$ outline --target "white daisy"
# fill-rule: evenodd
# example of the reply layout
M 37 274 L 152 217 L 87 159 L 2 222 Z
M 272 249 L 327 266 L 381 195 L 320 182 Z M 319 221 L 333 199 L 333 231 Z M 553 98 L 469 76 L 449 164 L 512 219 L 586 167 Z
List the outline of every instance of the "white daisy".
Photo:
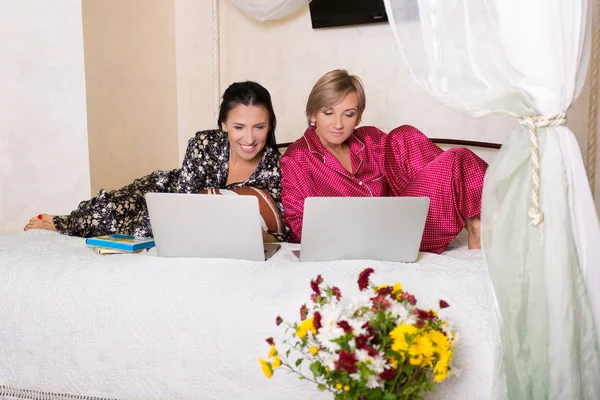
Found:
M 389 310 L 389 311 L 396 319 L 396 324 L 400 324 L 409 317 L 409 313 L 408 311 L 402 303 L 394 302 L 393 302 Z
M 378 388 L 382 388 L 383 386 L 381 379 L 376 375 L 369 375 L 368 379 L 367 380 L 366 387 L 372 389 Z
M 349 374 L 350 378 L 352 378 L 354 380 L 359 381 L 361 378 L 361 374 L 358 372 L 354 373 Z
M 335 352 L 340 350 L 340 345 L 331 341 L 338 338 L 345 334 L 342 328 L 338 327 L 336 323 L 331 324 L 323 325 L 316 336 L 316 338 L 322 346 L 331 352 Z
M 322 350 L 317 353 L 317 357 L 321 362 L 323 366 L 327 367 L 331 370 L 335 370 L 335 364 L 338 360 L 338 356 L 335 354 L 330 353 Z
M 357 361 L 362 362 L 372 362 L 372 358 L 368 353 L 366 350 L 358 349 L 360 350 L 356 350 L 355 355 L 357 359 Z
M 379 374 L 383 373 L 386 365 L 388 363 L 386 358 L 381 355 L 381 353 L 372 358 L 372 360 L 369 365 L 369 369 L 370 369 L 376 373 Z
M 353 318 L 348 320 L 349 325 L 351 326 L 353 330 L 353 334 L 356 336 L 367 334 L 367 330 L 361 327 L 369 320 L 365 318 Z

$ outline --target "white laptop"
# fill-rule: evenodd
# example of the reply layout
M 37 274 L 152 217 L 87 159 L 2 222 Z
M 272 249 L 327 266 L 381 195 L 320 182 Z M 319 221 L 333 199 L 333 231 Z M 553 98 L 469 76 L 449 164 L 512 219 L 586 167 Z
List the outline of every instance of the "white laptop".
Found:
M 414 262 L 418 255 L 430 202 L 429 198 L 423 197 L 310 197 L 305 199 L 301 248 L 299 255 L 300 261 L 321 261 L 359 259 L 366 259 L 403 262 Z
M 264 261 L 274 254 L 279 248 L 279 244 L 263 244 L 261 221 L 257 197 L 251 196 L 237 196 L 161 193 L 147 193 L 145 197 L 147 204 L 158 257 L 182 257 L 225 258 Z

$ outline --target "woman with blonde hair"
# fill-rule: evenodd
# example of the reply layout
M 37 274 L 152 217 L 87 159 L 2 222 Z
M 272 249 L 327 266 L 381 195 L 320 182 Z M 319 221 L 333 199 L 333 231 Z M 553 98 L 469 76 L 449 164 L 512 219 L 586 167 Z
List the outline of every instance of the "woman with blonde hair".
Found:
M 285 220 L 291 231 L 291 239 L 297 242 L 301 242 L 304 198 L 316 196 L 327 197 L 395 196 L 430 197 L 430 206 L 420 250 L 440 254 L 465 226 L 469 234 L 469 248 L 480 248 L 479 220 L 483 182 L 487 164 L 470 150 L 459 148 L 443 151 L 416 128 L 406 125 L 400 126 L 387 134 L 375 127 L 369 126 L 358 127 L 366 104 L 364 89 L 360 79 L 344 70 L 333 70 L 321 77 L 314 86 L 308 98 L 306 112 L 309 125 L 303 136 L 289 147 L 281 160 L 281 172 L 282 198 Z

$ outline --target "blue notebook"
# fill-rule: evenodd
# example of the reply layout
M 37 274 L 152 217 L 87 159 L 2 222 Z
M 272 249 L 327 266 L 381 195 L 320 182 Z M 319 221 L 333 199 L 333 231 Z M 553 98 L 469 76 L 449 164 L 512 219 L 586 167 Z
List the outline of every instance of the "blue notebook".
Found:
M 86 239 L 86 244 L 91 247 L 100 247 L 125 251 L 133 252 L 154 247 L 155 243 L 153 238 L 148 238 L 116 234 L 112 234 L 110 235 L 102 236 Z

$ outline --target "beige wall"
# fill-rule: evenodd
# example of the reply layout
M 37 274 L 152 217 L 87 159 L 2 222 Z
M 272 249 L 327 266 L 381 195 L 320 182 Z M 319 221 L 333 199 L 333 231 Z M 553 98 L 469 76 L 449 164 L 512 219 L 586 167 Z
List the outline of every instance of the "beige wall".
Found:
M 188 140 L 195 132 L 216 127 L 216 120 L 214 116 L 214 79 L 213 56 L 213 31 L 211 2 L 207 0 L 175 0 L 175 34 L 177 78 L 179 163 L 181 162 L 185 153 Z
M 600 146 L 597 147 L 596 158 L 597 162 L 596 160 L 597 165 L 596 169 L 595 186 L 595 198 L 596 208 L 598 212 L 598 213 L 600 217 Z
M 0 7 L 0 233 L 19 232 L 31 217 L 40 213 L 66 213 L 76 206 L 81 199 L 89 196 L 90 191 L 85 99 L 85 85 L 81 12 L 81 2 L 69 0 L 32 0 L 6 1 L 2 0 Z
M 175 36 L 175 11 L 174 0 L 82 0 L 83 16 L 88 114 L 91 186 L 94 193 L 100 188 L 112 189 L 120 187 L 154 170 L 175 168 L 178 164 L 178 128 L 177 83 Z

